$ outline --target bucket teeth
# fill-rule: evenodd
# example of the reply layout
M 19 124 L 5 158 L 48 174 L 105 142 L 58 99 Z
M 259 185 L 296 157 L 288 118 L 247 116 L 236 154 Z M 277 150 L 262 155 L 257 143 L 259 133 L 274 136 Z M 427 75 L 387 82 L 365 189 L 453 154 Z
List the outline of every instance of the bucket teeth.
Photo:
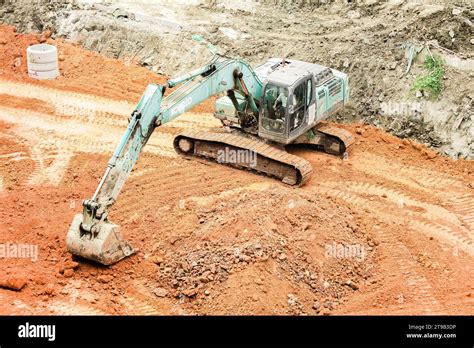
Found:
M 100 222 L 97 227 L 98 232 L 94 237 L 89 233 L 84 232 L 81 228 L 83 214 L 77 214 L 74 218 L 68 233 L 66 242 L 68 250 L 73 254 L 84 258 L 98 262 L 104 265 L 111 265 L 132 254 L 135 252 L 132 246 L 122 238 L 120 231 L 118 226 L 109 222 Z

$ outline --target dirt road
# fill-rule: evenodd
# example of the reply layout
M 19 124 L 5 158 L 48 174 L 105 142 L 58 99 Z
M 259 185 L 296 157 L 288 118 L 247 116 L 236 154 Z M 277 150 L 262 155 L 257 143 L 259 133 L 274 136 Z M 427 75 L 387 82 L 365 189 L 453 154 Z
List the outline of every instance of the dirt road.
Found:
M 0 314 L 470 314 L 474 314 L 474 166 L 472 162 L 446 159 L 418 144 L 400 140 L 377 129 L 361 124 L 345 125 L 357 138 L 347 160 L 296 148 L 289 150 L 308 159 L 315 169 L 312 179 L 302 188 L 291 188 L 272 179 L 218 165 L 187 161 L 177 156 L 172 147 L 172 136 L 185 129 L 208 129 L 220 124 L 211 116 L 211 102 L 201 105 L 170 124 L 157 129 L 113 210 L 110 219 L 120 225 L 124 234 L 139 251 L 136 255 L 108 268 L 72 258 L 65 250 L 65 236 L 73 215 L 81 210 L 81 201 L 92 194 L 104 170 L 108 159 L 126 126 L 128 117 L 147 83 L 157 80 L 156 76 L 141 68 L 110 60 L 59 41 L 64 57 L 61 63 L 63 77 L 46 83 L 29 81 L 24 68 L 11 65 L 14 56 L 2 55 L 0 85 L 0 245 L 37 245 L 38 258 L 0 258 L 0 277 L 27 284 L 19 292 L 0 288 Z M 77 79 L 75 62 L 90 61 L 81 66 L 81 78 Z M 18 38 L 26 46 L 35 36 L 22 36 Z M 3 35 L 13 35 L 10 28 L 1 27 Z

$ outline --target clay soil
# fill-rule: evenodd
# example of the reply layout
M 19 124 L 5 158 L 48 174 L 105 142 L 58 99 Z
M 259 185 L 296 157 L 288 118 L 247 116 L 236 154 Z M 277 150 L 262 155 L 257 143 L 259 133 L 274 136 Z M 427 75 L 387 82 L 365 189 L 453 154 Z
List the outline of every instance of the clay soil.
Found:
M 81 200 L 91 196 L 141 94 L 148 83 L 163 83 L 164 79 L 129 61 L 111 60 L 64 42 L 48 40 L 58 46 L 62 76 L 54 81 L 34 81 L 27 76 L 25 52 L 28 45 L 44 39 L 39 35 L 16 34 L 12 27 L 0 26 L 0 245 L 35 245 L 38 249 L 37 258 L 0 258 L 0 314 L 312 314 L 474 314 L 474 166 L 472 162 L 445 158 L 419 144 L 399 139 L 373 127 L 358 123 L 345 125 L 357 138 L 346 160 L 295 147 L 288 150 L 312 162 L 314 173 L 309 182 L 300 188 L 292 188 L 270 178 L 220 165 L 188 161 L 176 155 L 172 146 L 173 136 L 183 130 L 212 128 L 220 124 L 212 116 L 212 101 L 202 104 L 173 122 L 156 130 L 111 213 L 111 220 L 121 226 L 124 235 L 139 252 L 109 268 L 72 257 L 66 250 L 65 237 L 74 214 L 81 212 Z

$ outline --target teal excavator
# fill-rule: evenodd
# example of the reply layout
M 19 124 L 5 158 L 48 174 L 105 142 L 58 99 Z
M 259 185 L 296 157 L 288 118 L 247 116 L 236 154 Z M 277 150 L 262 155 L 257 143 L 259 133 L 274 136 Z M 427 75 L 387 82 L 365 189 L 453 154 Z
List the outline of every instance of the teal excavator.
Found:
M 181 155 L 188 158 L 198 157 L 275 177 L 288 185 L 302 185 L 311 175 L 312 167 L 308 161 L 285 151 L 285 146 L 291 144 L 304 144 L 334 155 L 344 155 L 353 141 L 352 135 L 345 130 L 332 126 L 322 121 L 342 108 L 348 101 L 349 91 L 347 74 L 316 64 L 294 60 L 273 58 L 254 68 L 241 59 L 225 57 L 214 52 L 212 59 L 205 65 L 182 76 L 168 80 L 167 85 L 150 84 L 129 119 L 129 124 L 109 162 L 105 172 L 92 198 L 83 201 L 83 212 L 75 216 L 67 236 L 67 246 L 70 253 L 107 265 L 112 264 L 134 253 L 132 246 L 122 238 L 119 227 L 108 220 L 108 215 L 143 148 L 156 128 L 171 121 L 196 105 L 213 96 L 225 94 L 216 100 L 214 116 L 222 121 L 222 127 L 206 131 L 194 131 L 180 134 L 174 138 L 174 149 Z M 171 93 L 164 98 L 165 89 L 178 87 Z M 227 154 L 249 154 L 252 156 L 221 156 Z

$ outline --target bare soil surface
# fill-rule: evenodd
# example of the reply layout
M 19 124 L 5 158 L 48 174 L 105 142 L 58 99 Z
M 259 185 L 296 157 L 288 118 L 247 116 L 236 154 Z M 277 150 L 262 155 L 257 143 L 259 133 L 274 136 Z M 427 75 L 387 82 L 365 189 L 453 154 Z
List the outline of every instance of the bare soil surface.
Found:
M 188 129 L 208 129 L 220 124 L 211 114 L 212 102 L 205 103 L 171 123 L 156 130 L 112 211 L 111 220 L 121 226 L 124 236 L 140 251 L 110 268 L 73 258 L 66 250 L 65 237 L 74 214 L 80 211 L 82 199 L 91 196 L 126 125 L 127 120 L 146 84 L 160 79 L 146 69 L 118 60 L 112 60 L 62 41 L 51 41 L 62 49 L 61 77 L 55 81 L 41 82 L 31 80 L 26 73 L 24 51 L 38 37 L 15 33 L 12 27 L 0 26 L 0 37 L 6 38 L 7 44 L 0 47 L 0 239 L 0 245 L 37 245 L 38 258 L 0 258 L 0 314 L 312 314 L 474 314 L 474 166 L 472 161 L 447 159 L 418 143 L 397 138 L 371 126 L 358 123 L 344 125 L 357 138 L 346 160 L 292 146 L 290 151 L 309 160 L 314 168 L 313 178 L 301 188 L 292 188 L 272 179 L 221 165 L 189 161 L 176 156 L 172 146 L 173 135 Z M 13 64 L 20 57 L 21 65 Z

